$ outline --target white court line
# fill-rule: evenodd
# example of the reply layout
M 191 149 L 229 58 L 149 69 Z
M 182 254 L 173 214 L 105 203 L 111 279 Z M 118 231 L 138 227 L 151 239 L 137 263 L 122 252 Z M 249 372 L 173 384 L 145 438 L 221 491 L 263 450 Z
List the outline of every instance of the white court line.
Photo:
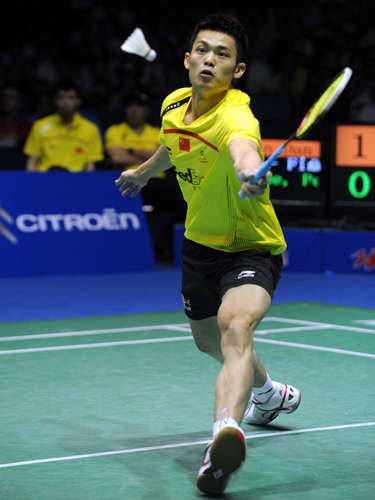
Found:
M 315 330 L 320 329 L 326 329 L 330 326 L 329 325 L 323 324 L 319 324 L 315 325 L 315 324 L 311 326 L 305 326 L 284 328 L 280 328 L 264 330 L 257 330 L 255 331 L 255 335 L 266 335 L 272 333 L 289 333 Z
M 191 331 L 188 323 L 182 324 L 175 324 L 137 327 L 133 327 L 109 329 L 85 330 L 81 331 L 65 332 L 15 336 L 0 337 L 0 342 L 40 339 L 47 338 L 58 338 L 80 336 L 85 336 L 116 333 L 124 333 L 136 331 L 161 330 L 162 329 L 185 332 Z M 289 323 L 301 325 L 307 325 L 298 327 L 256 330 L 256 335 L 265 335 L 271 333 L 279 333 L 303 331 L 318 329 L 332 329 L 352 331 L 363 333 L 375 334 L 375 330 L 358 327 L 344 326 L 333 324 L 291 319 L 274 317 L 266 317 L 261 322 L 270 321 L 284 323 Z
M 319 346 L 294 343 L 282 341 L 273 340 L 257 338 L 254 337 L 254 341 L 271 344 L 278 345 L 314 350 L 327 352 L 331 352 L 341 354 L 351 355 L 355 356 L 371 358 L 375 358 L 375 354 L 372 354 L 354 351 L 345 350 L 334 348 L 323 347 Z
M 68 332 L 61 332 L 53 333 L 39 334 L 16 336 L 0 337 L 0 341 L 13 341 L 37 339 L 50 338 L 56 338 L 80 336 L 86 336 L 103 334 L 124 333 L 138 331 L 161 330 L 159 329 L 169 330 L 186 331 L 186 327 L 190 329 L 188 324 L 171 324 L 167 325 L 160 325 L 136 327 L 127 327 L 111 329 L 106 329 L 88 330 Z
M 41 459 L 10 463 L 0 464 L 0 468 L 17 467 L 21 466 L 55 462 L 74 460 L 107 456 L 119 455 L 151 451 L 186 447 L 207 444 L 209 439 L 206 440 L 183 443 L 146 447 L 129 449 L 125 450 L 112 451 L 78 455 L 71 456 Z M 301 430 L 283 431 L 273 432 L 258 434 L 252 434 L 245 436 L 246 440 L 270 437 L 278 437 L 282 436 L 317 432 L 337 430 L 374 426 L 375 422 L 366 422 L 364 423 L 352 424 L 324 427 L 300 429 Z
M 90 344 L 82 344 L 63 346 L 56 346 L 35 348 L 0 351 L 0 355 L 15 354 L 31 353 L 53 351 L 76 350 L 80 349 L 108 347 L 141 344 L 147 344 L 169 342 L 175 342 L 189 340 L 193 340 L 193 336 L 183 336 L 179 337 L 175 337 L 152 339 L 146 339 L 126 341 L 111 342 Z M 254 341 L 257 342 L 300 348 L 311 350 L 315 350 L 335 353 L 370 358 L 375 358 L 375 354 L 371 354 L 360 352 L 310 345 L 273 340 L 254 337 Z
M 358 327 L 346 326 L 327 323 L 313 322 L 312 321 L 296 320 L 288 318 L 268 317 L 267 320 L 283 323 L 294 323 L 303 325 L 304 324 L 310 326 L 315 326 L 319 328 L 324 328 L 341 329 L 349 331 L 353 331 L 362 333 L 366 333 L 375 334 L 375 329 L 370 329 Z
M 145 339 L 125 341 L 111 342 L 100 343 L 90 344 L 82 344 L 63 346 L 56 346 L 36 348 L 22 349 L 0 351 L 0 355 L 11 354 L 54 351 L 71 350 L 79 349 L 92 348 L 108 347 L 129 345 L 171 342 L 190 340 L 194 338 L 191 336 L 182 336 L 180 337 L 163 338 L 151 339 Z

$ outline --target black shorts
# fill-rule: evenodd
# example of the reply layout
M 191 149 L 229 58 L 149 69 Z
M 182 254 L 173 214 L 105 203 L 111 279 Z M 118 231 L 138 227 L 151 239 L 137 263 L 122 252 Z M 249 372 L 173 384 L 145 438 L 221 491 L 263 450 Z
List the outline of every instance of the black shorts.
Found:
M 186 315 L 191 319 L 198 320 L 216 316 L 223 296 L 228 289 L 247 284 L 257 285 L 267 290 L 272 300 L 274 291 L 281 276 L 282 260 L 282 255 L 273 255 L 268 251 L 248 250 L 230 253 L 213 249 L 184 238 L 182 245 L 182 295 Z

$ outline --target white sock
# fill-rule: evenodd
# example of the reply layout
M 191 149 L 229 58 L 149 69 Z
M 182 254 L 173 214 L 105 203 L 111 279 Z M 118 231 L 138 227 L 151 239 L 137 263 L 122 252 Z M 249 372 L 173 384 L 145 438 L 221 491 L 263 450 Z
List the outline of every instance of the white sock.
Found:
M 267 373 L 267 380 L 265 384 L 261 387 L 253 387 L 253 393 L 257 401 L 261 402 L 262 403 L 266 402 L 273 394 L 275 390 L 273 383 L 271 379 Z
M 215 438 L 218 433 L 224 428 L 228 426 L 237 428 L 239 429 L 240 428 L 238 424 L 234 419 L 230 418 L 226 418 L 224 422 L 224 419 L 221 419 L 215 422 L 213 426 L 213 438 Z

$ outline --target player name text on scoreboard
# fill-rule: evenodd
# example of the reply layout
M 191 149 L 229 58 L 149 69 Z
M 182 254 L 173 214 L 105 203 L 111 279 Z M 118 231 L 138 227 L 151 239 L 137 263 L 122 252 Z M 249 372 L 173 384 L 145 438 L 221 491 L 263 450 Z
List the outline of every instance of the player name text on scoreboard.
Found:
M 302 156 L 309 159 L 314 158 L 321 158 L 321 141 L 312 141 L 294 140 L 287 144 L 283 152 L 280 156 L 281 158 L 292 157 L 296 157 L 298 158 Z M 286 140 L 278 139 L 262 139 L 262 146 L 263 152 L 266 158 L 270 156 L 280 145 Z

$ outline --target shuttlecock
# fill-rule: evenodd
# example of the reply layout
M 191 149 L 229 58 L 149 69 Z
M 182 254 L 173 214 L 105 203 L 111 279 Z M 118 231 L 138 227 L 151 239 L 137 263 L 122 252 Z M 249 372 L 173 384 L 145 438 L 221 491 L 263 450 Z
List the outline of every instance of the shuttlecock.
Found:
M 151 61 L 155 60 L 157 54 L 149 45 L 145 38 L 144 34 L 140 28 L 136 28 L 132 33 L 125 41 L 121 46 L 121 49 L 126 52 L 138 55 L 142 57 L 151 62 Z

